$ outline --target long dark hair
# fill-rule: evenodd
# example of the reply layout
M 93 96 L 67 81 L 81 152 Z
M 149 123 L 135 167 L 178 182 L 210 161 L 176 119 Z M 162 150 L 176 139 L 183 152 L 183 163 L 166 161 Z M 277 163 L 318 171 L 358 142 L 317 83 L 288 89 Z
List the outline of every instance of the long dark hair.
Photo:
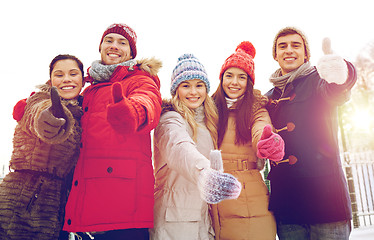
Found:
M 234 111 L 235 115 L 235 122 L 236 126 L 235 131 L 235 144 L 244 144 L 248 142 L 252 139 L 251 133 L 251 129 L 253 114 L 253 105 L 254 101 L 253 88 L 253 84 L 250 77 L 248 75 L 246 90 L 243 95 L 238 101 L 234 110 L 228 110 L 225 97 L 227 97 L 223 89 L 222 84 L 222 76 L 220 80 L 220 84 L 215 92 L 212 96 L 213 100 L 214 100 L 218 110 L 219 119 L 218 122 L 218 147 L 220 147 L 227 128 L 229 111 Z
M 72 60 L 76 62 L 81 72 L 82 76 L 82 81 L 84 78 L 84 70 L 83 63 L 76 57 L 72 55 L 66 54 L 59 54 L 61 55 L 57 55 L 51 62 L 49 66 L 49 74 L 51 78 L 51 75 L 56 63 L 61 60 L 65 60 L 68 59 Z

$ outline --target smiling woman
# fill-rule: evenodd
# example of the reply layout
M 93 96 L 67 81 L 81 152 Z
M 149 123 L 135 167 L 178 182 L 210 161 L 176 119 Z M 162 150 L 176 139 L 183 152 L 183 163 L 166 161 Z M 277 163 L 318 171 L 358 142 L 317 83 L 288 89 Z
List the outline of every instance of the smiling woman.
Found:
M 81 128 L 79 122 L 82 112 L 78 99 L 82 87 L 83 71 L 83 65 L 79 59 L 70 55 L 57 55 L 50 64 L 50 80 L 45 84 L 38 86 L 41 90 L 31 95 L 27 100 L 21 100 L 15 107 L 18 112 L 17 125 L 15 129 L 13 141 L 13 152 L 9 164 L 11 172 L 5 176 L 0 185 L 0 239 L 58 239 L 63 223 L 65 205 L 67 200 L 68 190 L 71 181 L 70 177 L 79 155 L 79 146 L 81 135 Z
M 53 69 L 51 73 L 51 85 L 57 87 L 60 96 L 65 99 L 73 99 L 78 97 L 81 90 L 83 86 L 83 65 L 74 60 L 68 58 L 63 60 L 57 60 L 52 66 Z

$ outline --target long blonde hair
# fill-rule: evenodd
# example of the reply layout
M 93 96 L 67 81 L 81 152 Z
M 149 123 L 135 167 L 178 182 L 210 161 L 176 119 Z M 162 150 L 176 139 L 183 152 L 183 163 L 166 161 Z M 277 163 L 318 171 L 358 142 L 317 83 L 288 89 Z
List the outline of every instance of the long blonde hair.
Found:
M 211 97 L 207 94 L 205 101 L 203 102 L 204 110 L 204 114 L 205 116 L 204 121 L 209 132 L 212 138 L 215 150 L 217 148 L 217 143 L 218 135 L 217 131 L 218 119 L 218 114 L 217 109 Z M 184 117 L 192 129 L 193 135 L 192 139 L 196 142 L 198 126 L 197 122 L 195 120 L 195 112 L 185 105 L 180 99 L 177 91 L 175 95 L 172 97 L 171 102 L 175 110 Z

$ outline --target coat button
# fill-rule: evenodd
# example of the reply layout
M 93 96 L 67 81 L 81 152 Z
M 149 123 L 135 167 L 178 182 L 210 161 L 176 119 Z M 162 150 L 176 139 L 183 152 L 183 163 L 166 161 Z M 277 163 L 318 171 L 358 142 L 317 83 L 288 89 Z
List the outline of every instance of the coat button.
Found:
M 88 107 L 85 107 L 84 110 L 86 113 L 88 111 Z
M 71 219 L 68 219 L 67 222 L 68 225 L 71 225 Z
M 83 148 L 83 144 L 84 143 L 80 142 L 80 148 Z
M 112 167 L 108 167 L 107 170 L 108 173 L 112 173 L 113 172 L 113 168 Z
M 78 181 L 77 179 L 74 183 L 74 186 L 77 186 L 78 185 Z

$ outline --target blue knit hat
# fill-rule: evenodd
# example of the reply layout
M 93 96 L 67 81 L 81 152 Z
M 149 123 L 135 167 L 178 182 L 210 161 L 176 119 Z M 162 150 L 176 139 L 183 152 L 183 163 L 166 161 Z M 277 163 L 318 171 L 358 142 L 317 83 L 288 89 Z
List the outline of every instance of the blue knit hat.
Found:
M 178 62 L 176 66 L 173 71 L 171 78 L 171 87 L 170 91 L 172 96 L 174 96 L 177 88 L 178 88 L 179 84 L 180 84 L 184 81 L 196 79 L 202 80 L 205 83 L 208 94 L 210 89 L 210 84 L 204 67 L 199 61 L 193 54 L 183 54 L 178 58 Z

